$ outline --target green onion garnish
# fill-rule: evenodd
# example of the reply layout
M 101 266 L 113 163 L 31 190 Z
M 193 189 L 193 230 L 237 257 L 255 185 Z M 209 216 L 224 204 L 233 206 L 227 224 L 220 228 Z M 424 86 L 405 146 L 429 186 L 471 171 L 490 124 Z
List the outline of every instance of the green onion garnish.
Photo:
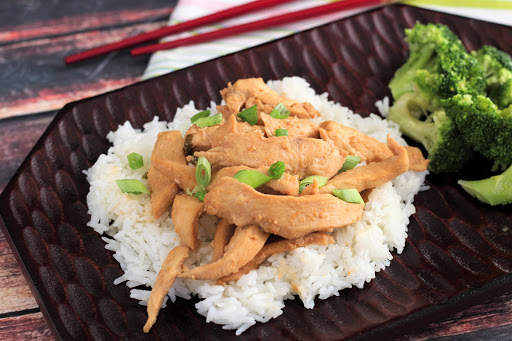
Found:
M 233 177 L 234 178 L 241 182 L 249 185 L 254 188 L 256 188 L 273 179 L 270 177 L 265 175 L 258 171 L 254 170 L 240 170 L 240 171 L 236 173 Z
M 134 152 L 133 152 L 128 155 L 127 156 L 129 167 L 133 170 L 139 169 L 139 168 L 143 167 L 144 163 L 143 162 L 143 158 L 141 155 Z
M 222 123 L 222 113 L 221 115 L 220 113 L 215 115 L 207 117 L 203 117 L 196 120 L 195 123 L 198 127 L 202 128 L 210 126 L 217 125 Z
M 205 194 L 206 194 L 206 190 L 204 189 L 199 189 L 194 195 L 194 197 L 198 199 L 202 202 L 204 202 Z
M 257 105 L 254 105 L 250 107 L 237 114 L 238 116 L 239 117 L 245 121 L 246 121 L 252 125 L 258 124 L 257 123 Z
M 211 179 L 211 166 L 207 159 L 204 157 L 199 157 L 196 166 L 195 174 L 196 178 L 198 184 L 204 188 L 205 187 L 210 183 Z
M 286 167 L 284 162 L 282 161 L 277 161 L 277 162 L 271 165 L 268 171 L 269 176 L 274 179 L 279 179 L 283 176 Z
M 283 103 L 279 103 L 272 111 L 270 114 L 271 117 L 275 119 L 283 119 L 287 118 L 290 114 L 290 111 L 285 107 Z
M 304 189 L 307 186 L 312 184 L 314 179 L 317 179 L 318 181 L 318 187 L 320 188 L 324 186 L 330 178 L 326 178 L 328 177 L 313 175 L 315 176 L 310 176 L 300 181 L 299 186 L 299 193 L 301 193 Z
M 357 190 L 355 189 L 337 189 L 335 190 L 331 193 L 340 199 L 350 203 L 363 204 L 364 204 L 364 202 L 361 196 Z
M 275 134 L 275 136 L 288 136 L 288 130 L 286 129 L 276 129 Z
M 204 200 L 205 194 L 207 193 L 203 186 L 196 186 L 191 192 L 187 187 L 186 194 L 187 194 L 196 198 L 203 202 Z
M 120 180 L 116 180 L 116 183 L 123 193 L 141 194 L 145 193 L 149 194 L 150 192 L 139 180 L 133 179 L 122 179 Z
M 191 119 L 190 119 L 192 124 L 196 122 L 198 119 L 210 116 L 210 112 L 209 110 L 205 110 L 198 113 L 191 117 Z
M 343 172 L 354 168 L 361 160 L 361 157 L 356 156 L 352 155 L 348 155 L 346 158 L 344 163 L 342 167 L 339 171 L 339 172 Z

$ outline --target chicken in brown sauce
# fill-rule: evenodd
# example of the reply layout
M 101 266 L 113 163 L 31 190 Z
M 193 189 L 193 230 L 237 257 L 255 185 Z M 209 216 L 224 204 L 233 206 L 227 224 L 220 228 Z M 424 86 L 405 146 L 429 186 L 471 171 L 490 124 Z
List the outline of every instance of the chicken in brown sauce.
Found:
M 284 98 L 269 88 L 261 78 L 239 80 L 222 90 L 221 94 L 226 104 L 217 108 L 223 117 L 222 123 L 203 128 L 193 124 L 187 131 L 184 139 L 179 131 L 160 134 L 153 152 L 148 178 L 152 192 L 151 199 L 155 219 L 171 207 L 171 218 L 182 245 L 171 251 L 162 268 L 152 293 L 145 332 L 154 324 L 159 306 L 176 277 L 201 280 L 217 280 L 219 284 L 226 284 L 257 268 L 271 255 L 314 244 L 327 245 L 334 242 L 329 232 L 349 225 L 361 219 L 370 191 L 409 170 L 424 171 L 428 163 L 419 149 L 402 146 L 388 136 L 387 144 L 333 121 L 326 121 L 316 125 L 308 119 L 321 115 L 311 104 Z M 182 263 L 190 250 L 197 251 L 203 245 L 199 237 L 199 219 L 204 213 L 219 218 L 212 244 L 213 252 L 212 262 L 184 270 Z M 360 201 L 347 201 L 333 192 L 346 189 L 355 191 Z M 342 171 L 348 156 L 358 157 L 367 164 Z M 252 124 L 237 114 L 256 105 L 257 117 Z M 271 113 L 279 105 L 284 105 L 290 116 L 277 117 Z M 301 183 L 309 177 L 313 179 L 302 188 Z

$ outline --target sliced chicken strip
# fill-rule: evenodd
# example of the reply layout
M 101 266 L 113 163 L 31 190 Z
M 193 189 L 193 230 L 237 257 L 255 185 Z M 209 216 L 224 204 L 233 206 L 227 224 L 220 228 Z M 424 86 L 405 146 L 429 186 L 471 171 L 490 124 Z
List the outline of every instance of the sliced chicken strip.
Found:
M 243 110 L 246 100 L 250 96 L 249 92 L 244 92 L 228 83 L 228 87 L 220 91 L 220 93 L 224 100 L 226 104 L 223 109 L 216 108 L 222 113 L 224 118 L 228 118 L 231 115 L 235 115 Z
M 195 251 L 199 248 L 200 242 L 197 236 L 199 228 L 199 218 L 204 210 L 204 205 L 200 200 L 187 194 L 181 193 L 176 196 L 171 213 L 171 218 L 176 232 L 179 236 L 182 244 L 186 245 L 191 249 Z
M 315 244 L 316 245 L 327 245 L 333 243 L 334 239 L 330 236 L 322 233 L 312 233 L 302 237 L 293 239 L 284 239 L 266 244 L 256 256 L 248 263 L 235 273 L 232 274 L 219 279 L 218 284 L 223 284 L 238 280 L 242 276 L 248 273 L 252 270 L 255 269 L 268 258 L 273 255 L 279 253 L 293 250 L 297 248 Z
M 168 177 L 162 175 L 159 171 L 154 168 L 152 164 L 148 172 L 148 183 L 151 193 L 151 199 L 153 215 L 156 218 L 160 217 L 169 207 L 178 191 L 178 187 L 174 181 Z M 172 161 L 177 164 L 185 165 L 187 164 L 183 150 L 183 138 L 180 131 L 159 132 L 151 158 L 153 164 L 155 158 Z
M 289 239 L 301 237 L 312 232 L 323 231 L 348 225 L 360 219 L 364 208 L 364 204 L 351 204 L 337 198 L 330 194 L 321 194 L 296 197 L 292 196 L 270 195 L 263 194 L 233 178 L 223 177 L 216 185 L 211 187 L 209 192 L 205 196 L 204 203 L 206 212 L 224 219 L 238 226 L 256 224 L 266 231 Z
M 308 120 L 302 119 L 295 117 L 290 116 L 284 119 L 275 119 L 262 112 L 258 115 L 261 119 L 264 126 L 266 136 L 268 137 L 275 136 L 276 129 L 286 129 L 288 132 L 288 136 L 302 136 L 314 138 L 319 138 L 319 130 L 318 125 Z
M 195 152 L 195 157 L 205 156 L 214 168 L 228 167 L 242 165 L 253 168 L 264 166 L 270 167 L 274 162 L 283 161 L 286 165 L 286 171 L 304 178 L 311 175 L 322 175 L 330 178 L 338 172 L 346 158 L 346 153 L 333 146 L 328 142 L 318 139 L 297 136 L 293 137 L 273 137 L 265 138 L 261 132 L 252 132 L 241 134 L 227 134 L 219 145 L 205 152 Z
M 240 79 L 233 84 L 229 83 L 227 88 L 222 90 L 221 94 L 225 101 L 230 113 L 235 114 L 239 112 L 244 108 L 248 108 L 256 104 L 259 110 L 269 114 L 279 103 L 283 103 L 290 112 L 292 116 L 296 116 L 300 118 L 313 118 L 321 114 L 309 103 L 288 99 L 279 95 L 267 86 L 264 82 L 262 78 L 250 78 L 248 79 Z M 222 112 L 227 114 L 228 110 L 221 109 Z
M 222 258 L 212 263 L 200 266 L 183 273 L 178 277 L 202 280 L 215 280 L 228 275 L 237 271 L 255 257 L 258 252 L 262 249 L 269 235 L 256 225 L 248 225 L 250 226 L 237 227 L 233 236 L 225 249 L 225 252 Z
M 191 191 L 197 186 L 197 181 L 195 175 L 195 167 L 187 165 L 180 164 L 172 161 L 156 158 L 152 162 L 152 166 L 159 172 L 166 177 L 174 181 L 182 190 L 186 191 L 187 189 Z
M 264 131 L 263 126 L 253 125 L 246 122 L 238 121 L 236 115 L 234 115 L 227 118 L 222 125 L 218 125 L 202 128 L 197 127 L 196 125 L 192 125 L 187 131 L 185 135 L 184 148 L 187 155 L 192 155 L 196 151 L 203 151 L 208 150 L 219 143 L 227 133 L 244 133 L 254 131 Z
M 193 155 L 194 152 L 200 150 L 206 150 L 210 149 L 212 144 L 211 140 L 214 133 L 221 125 L 217 125 L 201 128 L 194 124 L 185 132 L 184 146 L 184 150 L 186 155 Z
M 235 230 L 235 225 L 229 224 L 226 220 L 222 219 L 224 220 L 220 220 L 217 226 L 212 244 L 213 248 L 213 260 L 214 262 L 218 260 L 223 257 L 225 247 L 229 242 L 233 235 Z
M 330 193 L 335 189 L 355 189 L 360 192 L 367 189 L 374 188 L 387 182 L 392 180 L 399 175 L 407 171 L 409 166 L 408 155 L 404 147 L 399 144 L 395 140 L 388 136 L 388 144 L 390 149 L 394 156 L 385 160 L 368 164 L 363 166 L 354 168 L 339 174 L 327 182 L 327 184 L 319 189 L 319 193 Z M 306 195 L 311 194 L 307 186 L 302 193 Z
M 219 145 L 222 141 L 226 135 L 233 133 L 240 133 L 259 132 L 263 133 L 265 129 L 261 126 L 257 125 L 252 125 L 246 122 L 238 120 L 236 115 L 233 115 L 226 119 L 224 124 L 217 129 L 212 136 L 211 143 L 211 147 L 215 147 Z
M 154 218 L 159 218 L 170 206 L 179 190 L 178 185 L 160 172 L 151 164 L 148 174 L 148 183 L 151 194 L 151 198 L 152 208 Z
M 409 170 L 420 172 L 425 171 L 427 168 L 429 161 L 428 159 L 425 159 L 420 149 L 415 147 L 408 146 L 404 146 L 408 154 L 409 160 Z
M 389 158 L 393 156 L 386 144 L 366 135 L 358 130 L 348 127 L 334 121 L 326 121 L 319 124 L 320 137 L 324 140 L 333 142 L 335 146 L 346 151 L 349 155 L 360 156 L 362 161 L 369 163 L 381 161 Z M 410 162 L 409 169 L 417 171 L 425 171 L 429 162 L 423 156 L 420 149 L 413 147 L 406 147 L 407 151 L 410 155 Z
M 151 292 L 148 302 L 147 308 L 148 318 L 146 323 L 143 328 L 144 332 L 147 334 L 156 321 L 158 313 L 165 297 L 168 293 L 176 278 L 182 271 L 182 267 L 184 260 L 188 257 L 189 249 L 187 246 L 178 246 L 170 251 L 163 263 Z
M 297 177 L 289 173 L 284 173 L 280 179 L 275 179 L 271 180 L 258 188 L 258 189 L 262 189 L 267 188 L 273 190 L 282 194 L 289 195 L 297 196 L 299 189 L 299 182 Z M 268 176 L 269 167 L 260 167 L 256 169 L 244 166 L 235 166 L 233 167 L 226 167 L 221 169 L 213 174 L 212 180 L 209 187 L 214 186 L 221 178 L 226 177 L 232 177 L 241 170 L 256 170 Z

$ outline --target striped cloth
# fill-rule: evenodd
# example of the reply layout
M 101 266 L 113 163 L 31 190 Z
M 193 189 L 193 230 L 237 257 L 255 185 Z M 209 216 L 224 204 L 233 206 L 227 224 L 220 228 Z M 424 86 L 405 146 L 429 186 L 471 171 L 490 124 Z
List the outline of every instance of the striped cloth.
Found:
M 268 29 L 260 30 L 196 45 L 156 52 L 152 56 L 143 76 L 143 80 L 158 76 L 202 62 L 276 39 L 301 31 L 349 16 L 370 9 L 362 8 L 356 10 L 342 11 L 294 23 L 286 24 Z M 411 5 L 449 13 L 512 26 L 512 0 L 437 0 L 421 1 L 411 0 L 402 2 Z M 180 38 L 222 28 L 249 22 L 292 11 L 318 6 L 330 2 L 330 0 L 300 0 L 245 15 L 192 31 L 173 36 L 162 40 Z M 248 2 L 253 0 L 179 0 L 179 1 L 171 16 L 169 24 L 174 24 L 189 20 Z

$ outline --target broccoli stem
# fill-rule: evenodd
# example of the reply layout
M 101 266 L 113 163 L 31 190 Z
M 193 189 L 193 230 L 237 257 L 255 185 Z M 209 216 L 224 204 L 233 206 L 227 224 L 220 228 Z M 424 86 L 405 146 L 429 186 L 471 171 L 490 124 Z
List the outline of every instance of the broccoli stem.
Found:
M 469 181 L 459 180 L 458 183 L 470 194 L 479 200 L 492 206 L 512 203 L 512 164 L 506 171 L 501 174 L 485 179 L 473 181 Z
M 405 135 L 422 144 L 428 151 L 432 145 L 433 134 L 435 133 L 434 123 L 420 120 L 428 114 L 425 111 L 429 106 L 428 102 L 421 96 L 415 93 L 408 93 L 399 98 L 390 109 L 388 119 L 389 119 L 399 124 L 401 130 Z
M 420 69 L 428 69 L 434 65 L 435 46 L 434 44 L 426 44 L 420 49 L 411 53 L 405 64 L 396 71 L 393 78 L 388 85 L 392 93 L 393 98 L 396 100 L 406 93 L 414 91 L 414 85 L 413 81 L 416 75 L 416 72 Z

